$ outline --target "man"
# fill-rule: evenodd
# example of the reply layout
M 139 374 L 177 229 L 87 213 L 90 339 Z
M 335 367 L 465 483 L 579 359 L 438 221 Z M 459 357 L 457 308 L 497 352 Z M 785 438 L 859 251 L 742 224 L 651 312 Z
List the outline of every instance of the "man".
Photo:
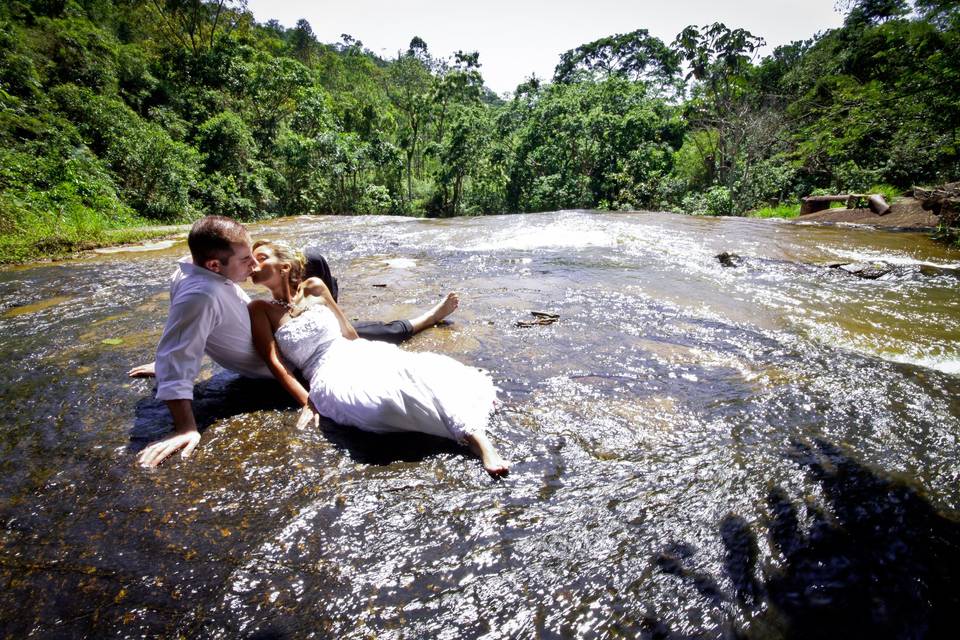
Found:
M 171 435 L 146 447 L 137 458 L 142 466 L 154 467 L 177 451 L 186 459 L 201 441 L 192 407 L 193 385 L 205 353 L 222 366 L 247 377 L 272 378 L 271 373 L 253 347 L 248 309 L 249 297 L 238 285 L 258 270 L 249 234 L 243 225 L 232 219 L 220 216 L 207 216 L 194 224 L 188 236 L 191 260 L 180 261 L 171 285 L 170 310 L 154 363 L 133 368 L 128 374 L 133 377 L 157 376 L 157 398 L 167 404 L 173 418 L 174 429 Z M 456 309 L 459 299 L 451 293 L 436 307 L 416 318 L 385 323 L 363 323 L 356 326 L 361 337 L 391 341 L 403 340 L 441 320 Z M 321 262 L 328 278 L 336 286 L 323 257 L 314 257 L 311 263 Z

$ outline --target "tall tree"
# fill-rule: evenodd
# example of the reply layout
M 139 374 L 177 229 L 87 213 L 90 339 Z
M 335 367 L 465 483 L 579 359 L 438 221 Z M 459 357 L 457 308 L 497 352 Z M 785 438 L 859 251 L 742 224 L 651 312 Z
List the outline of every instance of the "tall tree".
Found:
M 650 35 L 646 29 L 639 29 L 629 33 L 614 35 L 602 38 L 565 52 L 555 70 L 554 81 L 568 83 L 585 77 L 601 80 L 614 76 L 645 82 L 658 94 L 672 95 L 679 89 L 680 57 L 678 53 L 667 46 L 660 39 Z
M 434 96 L 434 102 L 437 108 L 436 129 L 435 139 L 438 143 L 443 140 L 448 114 L 454 104 L 467 104 L 472 105 L 479 102 L 483 89 L 483 80 L 479 70 L 480 65 L 478 52 L 465 53 L 458 50 L 454 55 L 453 65 L 448 65 L 444 68 L 440 77 L 435 81 Z
M 296 24 L 291 34 L 290 41 L 290 45 L 294 56 L 301 62 L 308 65 L 312 60 L 317 48 L 318 44 L 311 26 L 306 19 L 299 19 Z
M 714 130 L 717 135 L 706 139 L 715 141 L 716 147 L 705 154 L 721 183 L 728 187 L 732 186 L 738 154 L 750 132 L 750 124 L 754 119 L 750 81 L 753 61 L 759 48 L 765 43 L 763 39 L 743 29 L 730 29 L 720 22 L 701 27 L 692 25 L 685 28 L 675 39 L 673 46 L 690 68 L 685 79 L 694 81 L 693 97 L 686 105 L 688 120 L 694 129 Z
M 404 150 L 408 201 L 413 201 L 413 176 L 414 164 L 421 149 L 421 143 L 431 111 L 433 77 L 422 58 L 426 51 L 426 44 L 416 36 L 411 42 L 411 46 L 406 53 L 398 56 L 389 67 L 388 78 L 388 94 L 391 101 L 401 114 L 402 124 L 399 135 L 400 147 Z
M 228 35 L 240 24 L 247 7 L 247 0 L 143 0 L 155 10 L 159 27 L 170 43 L 183 47 L 196 56 L 205 50 L 212 49 L 218 40 Z

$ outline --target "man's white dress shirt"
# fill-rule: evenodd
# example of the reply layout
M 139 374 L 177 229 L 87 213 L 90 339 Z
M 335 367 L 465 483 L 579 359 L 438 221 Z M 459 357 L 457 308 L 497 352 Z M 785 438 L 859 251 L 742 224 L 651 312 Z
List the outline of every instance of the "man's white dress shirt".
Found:
M 273 376 L 253 346 L 250 320 L 247 308 L 250 298 L 236 283 L 216 273 L 195 265 L 186 258 L 179 262 L 171 284 L 169 315 L 157 351 L 156 360 L 157 396 L 158 400 L 193 399 L 193 387 L 204 353 L 223 367 L 247 377 L 264 378 Z

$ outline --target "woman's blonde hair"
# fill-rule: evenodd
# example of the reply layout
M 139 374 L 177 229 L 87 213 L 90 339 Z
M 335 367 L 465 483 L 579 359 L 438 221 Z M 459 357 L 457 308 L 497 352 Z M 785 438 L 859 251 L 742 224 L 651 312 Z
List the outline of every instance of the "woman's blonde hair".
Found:
M 299 291 L 303 278 L 305 266 L 305 259 L 303 254 L 286 243 L 281 241 L 259 240 L 252 245 L 254 250 L 262 246 L 270 248 L 279 262 L 289 265 L 290 269 L 288 275 L 288 284 L 290 293 L 293 298 L 292 305 L 295 307 L 300 298 Z

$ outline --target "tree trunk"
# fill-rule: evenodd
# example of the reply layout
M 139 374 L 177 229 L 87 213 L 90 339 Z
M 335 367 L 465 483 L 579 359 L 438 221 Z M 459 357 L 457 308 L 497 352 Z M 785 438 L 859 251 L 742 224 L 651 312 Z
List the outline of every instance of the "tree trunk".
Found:
M 939 217 L 942 223 L 948 226 L 956 226 L 960 218 L 960 182 L 955 182 L 928 188 L 915 187 L 913 191 L 914 197 L 920 201 L 924 210 L 930 211 Z
M 407 178 L 408 202 L 412 202 L 412 158 L 413 154 L 412 149 L 407 151 L 406 156 L 406 168 Z
M 871 211 L 876 214 L 881 216 L 886 214 L 890 211 L 891 207 L 887 204 L 882 195 L 877 194 L 873 194 L 868 197 L 868 205 Z

